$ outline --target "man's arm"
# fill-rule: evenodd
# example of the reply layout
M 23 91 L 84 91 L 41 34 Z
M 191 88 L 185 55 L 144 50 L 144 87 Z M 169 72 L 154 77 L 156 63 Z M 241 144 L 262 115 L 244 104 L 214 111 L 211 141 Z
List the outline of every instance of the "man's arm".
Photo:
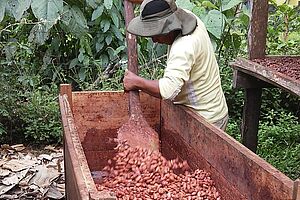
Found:
M 142 91 L 147 93 L 154 97 L 161 98 L 159 87 L 159 81 L 157 80 L 148 80 L 141 77 L 127 70 L 126 69 L 123 81 L 124 89 L 125 91 L 136 90 L 142 90 Z

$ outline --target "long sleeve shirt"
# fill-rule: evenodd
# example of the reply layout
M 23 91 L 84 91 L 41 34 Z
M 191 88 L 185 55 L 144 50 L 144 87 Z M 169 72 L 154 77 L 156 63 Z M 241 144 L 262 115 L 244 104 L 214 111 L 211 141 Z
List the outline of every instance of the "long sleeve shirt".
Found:
M 197 16 L 197 26 L 193 33 L 189 35 L 177 37 L 169 49 L 167 61 L 167 66 L 161 79 L 159 79 L 159 88 L 162 99 L 168 99 L 174 102 L 174 104 L 181 104 L 191 108 L 210 122 L 213 123 L 223 118 L 228 114 L 228 110 L 225 97 L 221 86 L 221 82 L 219 68 L 209 36 L 203 23 Z

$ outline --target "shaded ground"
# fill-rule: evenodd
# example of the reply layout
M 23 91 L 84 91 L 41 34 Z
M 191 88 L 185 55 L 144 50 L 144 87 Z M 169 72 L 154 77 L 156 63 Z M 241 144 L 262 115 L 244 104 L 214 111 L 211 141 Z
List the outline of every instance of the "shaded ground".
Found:
M 3 143 L 0 148 L 0 199 L 10 200 L 11 199 L 51 199 L 64 199 L 65 196 L 63 156 L 62 147 L 47 146 L 42 148 L 34 148 L 26 147 L 22 144 L 10 146 Z

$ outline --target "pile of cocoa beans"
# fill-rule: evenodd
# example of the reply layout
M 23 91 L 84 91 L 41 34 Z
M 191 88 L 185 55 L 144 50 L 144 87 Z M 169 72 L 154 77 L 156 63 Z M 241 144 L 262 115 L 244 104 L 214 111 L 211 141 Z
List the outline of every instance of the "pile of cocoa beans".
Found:
M 101 183 L 97 184 L 97 189 L 101 191 L 104 190 L 114 192 L 118 199 L 179 199 L 181 200 L 188 199 L 206 200 L 221 199 L 220 195 L 216 189 L 209 173 L 199 169 L 192 172 L 187 162 L 186 161 L 180 162 L 179 159 L 167 160 L 162 156 L 160 152 L 147 150 L 140 148 L 132 148 L 125 144 L 123 144 L 118 146 L 118 153 L 113 159 L 108 161 L 109 165 L 103 168 L 103 172 L 109 176 L 104 177 Z

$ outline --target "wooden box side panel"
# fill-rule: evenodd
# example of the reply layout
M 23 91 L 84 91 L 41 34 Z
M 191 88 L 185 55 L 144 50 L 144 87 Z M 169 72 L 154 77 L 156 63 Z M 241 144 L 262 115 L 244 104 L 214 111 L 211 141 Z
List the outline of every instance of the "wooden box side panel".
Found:
M 161 135 L 162 143 L 172 139 L 174 144 L 170 143 L 171 148 L 178 152 L 182 159 L 187 160 L 192 167 L 205 169 L 211 173 L 217 187 L 223 196 L 226 195 L 226 199 L 251 199 L 255 200 L 276 199 L 292 199 L 293 181 L 242 145 L 236 141 L 226 133 L 208 123 L 202 118 L 187 108 L 182 106 L 175 106 L 169 102 L 163 102 L 161 111 L 162 119 Z M 178 135 L 183 141 L 177 141 Z
M 117 137 L 117 132 L 120 127 L 127 122 L 129 118 L 128 105 L 128 95 L 121 92 L 106 92 L 73 92 L 73 110 L 75 122 L 78 132 L 90 170 L 95 171 L 101 170 L 107 163 L 108 159 L 112 158 L 115 152 L 114 149 L 117 145 L 115 140 Z M 155 129 L 159 134 L 160 122 L 160 100 L 144 93 L 140 93 L 140 97 L 143 115 L 151 127 Z
M 77 172 L 81 170 L 78 167 L 78 165 L 74 164 L 73 161 L 70 151 L 71 147 L 65 143 L 64 148 L 65 171 L 65 181 L 66 199 L 71 200 L 87 200 L 89 199 L 89 195 L 87 189 L 83 180 L 84 180 L 80 173 Z
M 82 200 L 89 200 L 89 195 L 88 190 L 85 184 L 80 165 L 76 157 L 77 157 L 74 145 L 72 139 L 71 135 L 70 120 L 71 116 L 68 110 L 68 105 L 69 107 L 67 100 L 63 98 L 65 97 L 60 95 L 59 98 L 61 118 L 63 126 L 63 130 L 64 134 L 63 138 L 64 140 L 64 159 L 65 175 L 66 197 L 67 199 Z
M 96 188 L 89 169 L 77 132 L 72 114 L 69 103 L 64 96 L 60 95 L 59 98 L 61 117 L 63 125 L 64 137 L 64 159 L 65 173 L 66 195 L 67 199 L 74 200 L 82 200 L 111 199 L 115 199 L 111 194 L 105 191 L 99 193 Z
M 91 129 L 104 130 L 104 131 L 111 130 L 116 130 L 122 126 L 129 119 L 128 104 L 128 94 L 121 92 L 104 92 L 73 92 L 72 99 L 73 97 L 73 113 L 75 121 L 79 134 L 80 140 L 83 141 L 90 128 Z M 150 96 L 144 93 L 140 93 L 140 97 L 142 106 L 143 115 L 151 127 L 155 128 L 155 130 L 159 131 L 160 123 L 160 100 L 156 98 Z

